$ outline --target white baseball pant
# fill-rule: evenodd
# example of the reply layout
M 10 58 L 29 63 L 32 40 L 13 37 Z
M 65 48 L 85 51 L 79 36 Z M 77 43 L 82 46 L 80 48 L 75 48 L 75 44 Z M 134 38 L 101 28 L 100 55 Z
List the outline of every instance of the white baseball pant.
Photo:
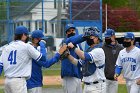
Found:
M 5 90 L 4 88 L 5 93 L 27 93 L 26 80 L 25 78 L 6 78 L 5 81 Z
M 28 93 L 42 93 L 42 87 L 36 87 L 34 88 L 28 89 Z
M 81 79 L 74 77 L 64 77 L 63 80 L 62 87 L 63 85 L 64 93 L 82 93 L 82 86 Z
M 110 80 L 106 79 L 106 93 L 112 93 L 113 90 L 113 93 L 118 93 L 118 81 Z
M 136 80 L 133 80 L 129 81 L 131 80 L 126 80 L 127 92 L 130 93 L 140 93 L 140 85 L 138 85 L 136 84 Z
M 104 82 L 100 81 L 102 82 L 98 81 L 100 82 L 96 84 L 92 84 L 88 85 L 84 84 L 84 93 L 106 93 L 106 82 Z

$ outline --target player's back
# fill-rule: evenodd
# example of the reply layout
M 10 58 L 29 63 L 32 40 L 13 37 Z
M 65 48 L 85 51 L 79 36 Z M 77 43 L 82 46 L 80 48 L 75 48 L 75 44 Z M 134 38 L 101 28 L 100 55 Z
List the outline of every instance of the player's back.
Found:
M 3 51 L 2 56 L 2 60 L 4 68 L 4 72 L 6 77 L 29 77 L 31 72 L 31 59 L 29 55 L 28 54 L 27 48 L 27 44 L 21 41 L 14 41 L 10 43 Z

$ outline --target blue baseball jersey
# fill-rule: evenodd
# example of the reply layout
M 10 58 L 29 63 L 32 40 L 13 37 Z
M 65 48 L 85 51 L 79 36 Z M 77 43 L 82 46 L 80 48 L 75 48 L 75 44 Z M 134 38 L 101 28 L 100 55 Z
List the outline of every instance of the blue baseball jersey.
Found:
M 40 61 L 38 62 L 34 60 L 32 60 L 32 70 L 31 77 L 28 81 L 27 79 L 27 88 L 30 89 L 36 87 L 40 87 L 44 84 L 42 82 L 43 78 L 42 71 L 42 67 L 48 68 L 49 67 L 55 63 L 59 61 L 60 55 L 59 53 L 56 53 L 54 57 L 49 60 L 44 61 Z
M 62 60 L 61 69 L 61 76 L 62 78 L 66 76 L 71 77 L 83 78 L 82 77 L 81 67 L 78 67 L 73 64 L 68 60 L 70 59 L 65 58 L 67 59 Z M 67 44 L 71 42 L 77 47 L 81 49 L 82 51 L 82 48 L 80 44 L 78 43 L 83 43 L 81 42 L 85 41 L 85 37 L 84 39 L 82 34 L 80 35 L 76 35 L 69 38 L 66 38 L 65 41 L 64 39 L 62 43 L 66 43 Z M 71 49 L 70 50 L 70 54 L 77 59 L 79 59 L 78 55 Z
M 78 67 L 71 63 L 68 58 L 64 59 L 63 58 L 61 65 L 61 76 L 62 78 L 66 76 L 70 77 L 74 77 L 81 78 L 82 76 L 81 67 Z M 69 49 L 71 55 L 77 59 L 79 59 L 78 55 L 71 49 Z M 80 44 L 75 44 L 75 46 L 81 49 L 82 49 Z M 68 43 L 67 40 L 68 40 L 67 38 L 64 42 L 63 40 L 64 43 Z

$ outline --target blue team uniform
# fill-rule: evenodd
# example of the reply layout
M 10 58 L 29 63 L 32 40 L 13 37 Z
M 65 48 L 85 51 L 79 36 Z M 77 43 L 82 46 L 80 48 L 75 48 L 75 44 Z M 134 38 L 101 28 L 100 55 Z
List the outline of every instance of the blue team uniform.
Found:
M 61 68 L 61 76 L 62 78 L 66 76 L 71 77 L 76 77 L 81 79 L 82 75 L 81 70 L 81 68 L 76 66 L 73 64 L 66 58 L 67 59 L 63 59 L 62 61 Z M 75 44 L 75 46 L 80 48 L 82 51 L 81 45 L 77 43 L 80 43 L 86 40 L 81 37 L 84 35 L 80 34 L 82 35 L 76 35 L 69 38 L 67 38 L 62 42 L 68 44 L 69 42 L 73 42 L 71 43 Z M 71 49 L 69 49 L 71 55 L 77 59 L 79 59 L 79 58 L 75 52 Z
M 27 79 L 27 88 L 30 89 L 36 87 L 42 87 L 43 86 L 42 79 L 43 81 L 42 71 L 42 67 L 48 68 L 49 67 L 55 63 L 59 61 L 60 55 L 59 53 L 56 53 L 54 57 L 49 60 L 44 61 L 40 61 L 38 62 L 34 60 L 32 60 L 32 72 L 31 77 L 28 81 Z

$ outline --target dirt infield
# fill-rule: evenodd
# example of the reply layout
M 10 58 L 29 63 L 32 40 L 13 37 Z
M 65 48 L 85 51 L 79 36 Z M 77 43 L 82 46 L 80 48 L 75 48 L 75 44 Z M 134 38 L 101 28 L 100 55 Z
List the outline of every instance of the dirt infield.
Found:
M 61 85 L 62 84 L 62 80 L 60 76 L 44 76 L 43 79 L 43 84 L 46 85 Z M 123 76 L 121 75 L 118 80 L 119 82 L 119 84 L 125 84 L 125 80 L 121 77 Z M 4 79 L 0 79 L 0 85 L 3 85 L 4 83 Z

